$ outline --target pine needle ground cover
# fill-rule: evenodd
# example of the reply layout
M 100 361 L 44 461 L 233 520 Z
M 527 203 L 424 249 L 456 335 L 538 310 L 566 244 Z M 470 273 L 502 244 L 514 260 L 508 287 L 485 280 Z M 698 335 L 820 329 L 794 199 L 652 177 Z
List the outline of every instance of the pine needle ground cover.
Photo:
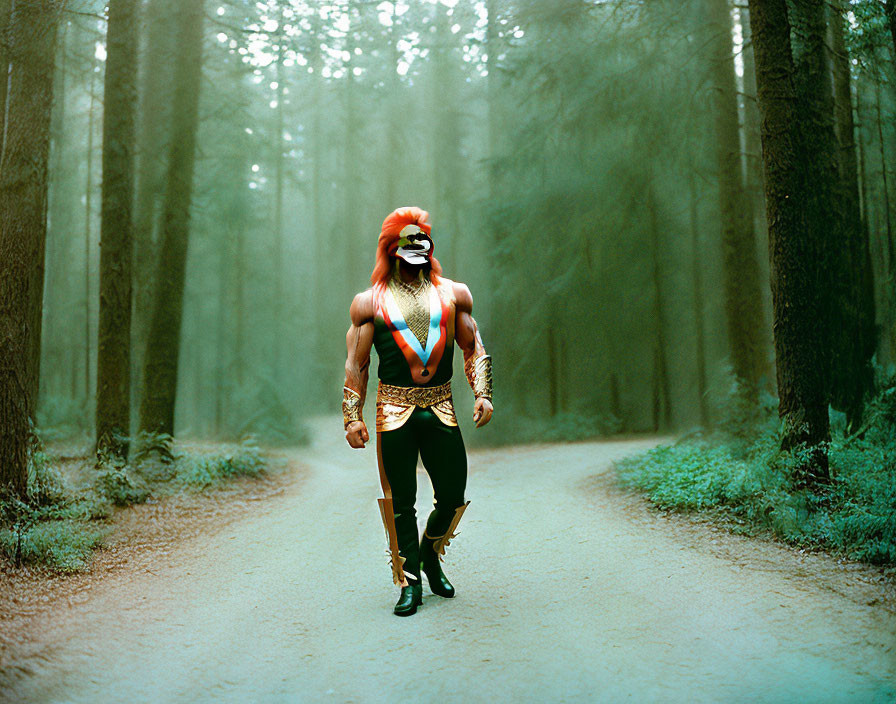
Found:
M 43 451 L 35 453 L 26 498 L 0 497 L 0 555 L 16 565 L 28 563 L 44 565 L 63 572 L 86 570 L 93 550 L 100 547 L 111 529 L 109 520 L 116 509 L 184 492 L 196 493 L 213 489 L 237 477 L 258 477 L 280 467 L 271 464 L 252 439 L 233 445 L 187 445 L 175 448 L 169 438 L 150 437 L 143 439 L 130 464 L 108 460 L 96 464 L 82 457 L 81 461 L 65 462 Z
M 896 384 L 889 383 L 868 406 L 863 427 L 856 434 L 846 436 L 844 417 L 832 412 L 832 438 L 829 448 L 832 484 L 812 490 L 795 488 L 791 480 L 791 470 L 799 464 L 799 452 L 782 452 L 779 448 L 779 432 L 774 404 L 768 402 L 750 419 L 742 411 L 731 414 L 725 424 L 710 434 L 702 431 L 687 435 L 679 441 L 618 462 L 616 468 L 621 484 L 641 490 L 659 508 L 706 514 L 737 533 L 772 536 L 792 545 L 819 549 L 869 563 L 890 566 L 896 565 Z

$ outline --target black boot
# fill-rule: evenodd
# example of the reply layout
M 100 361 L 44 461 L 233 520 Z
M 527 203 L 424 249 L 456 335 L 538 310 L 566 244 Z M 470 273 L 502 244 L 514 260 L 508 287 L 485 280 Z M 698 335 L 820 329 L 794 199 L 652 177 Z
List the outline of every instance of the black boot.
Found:
M 409 616 L 414 614 L 418 607 L 422 605 L 422 585 L 415 583 L 402 588 L 399 599 L 393 610 L 394 614 L 400 616 Z
M 455 596 L 455 590 L 453 586 L 447 578 L 441 568 L 441 562 L 438 555 L 433 548 L 434 540 L 426 536 L 424 531 L 424 536 L 421 541 L 420 550 L 422 571 L 427 577 L 432 593 L 445 598 L 451 598 Z

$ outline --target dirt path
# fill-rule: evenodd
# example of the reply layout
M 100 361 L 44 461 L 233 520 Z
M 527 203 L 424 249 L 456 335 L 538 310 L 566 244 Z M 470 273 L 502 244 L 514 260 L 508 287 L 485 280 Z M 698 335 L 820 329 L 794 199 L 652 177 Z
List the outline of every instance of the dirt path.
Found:
M 219 532 L 186 540 L 148 570 L 116 572 L 86 598 L 41 625 L 44 650 L 27 665 L 33 673 L 4 695 L 14 702 L 390 702 L 420 699 L 439 702 L 732 701 L 886 702 L 896 698 L 896 615 L 881 603 L 890 592 L 872 582 L 869 571 L 845 576 L 830 558 L 810 558 L 656 515 L 606 480 L 610 461 L 653 444 L 649 441 L 592 443 L 472 453 L 468 497 L 472 501 L 445 565 L 459 592 L 453 601 L 424 593 L 424 607 L 412 618 L 398 619 L 390 613 L 396 594 L 390 583 L 376 498 L 379 494 L 374 451 L 350 452 L 333 425 L 321 428 L 318 444 L 301 455 L 310 475 Z M 421 473 L 418 505 L 424 518 L 432 493 Z

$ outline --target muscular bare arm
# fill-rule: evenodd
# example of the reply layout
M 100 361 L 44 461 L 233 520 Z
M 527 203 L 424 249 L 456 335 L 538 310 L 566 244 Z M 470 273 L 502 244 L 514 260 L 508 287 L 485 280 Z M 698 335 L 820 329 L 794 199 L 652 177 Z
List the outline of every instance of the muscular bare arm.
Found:
M 466 285 L 454 282 L 454 290 L 456 306 L 455 329 L 455 338 L 463 353 L 468 379 L 473 387 L 470 370 L 476 359 L 487 355 L 475 320 L 472 315 L 473 302 L 471 293 Z M 473 419 L 477 427 L 481 427 L 488 423 L 493 413 L 493 407 L 490 396 L 478 395 L 474 404 Z
M 364 403 L 369 375 L 370 355 L 374 334 L 372 292 L 368 290 L 355 296 L 350 309 L 351 325 L 346 336 L 347 354 L 344 398 L 353 405 L 357 404 L 357 420 L 347 420 L 345 426 L 347 443 L 354 448 L 363 448 L 369 440 L 369 434 L 365 423 L 360 417 L 360 411 Z M 346 414 L 346 402 L 342 406 Z

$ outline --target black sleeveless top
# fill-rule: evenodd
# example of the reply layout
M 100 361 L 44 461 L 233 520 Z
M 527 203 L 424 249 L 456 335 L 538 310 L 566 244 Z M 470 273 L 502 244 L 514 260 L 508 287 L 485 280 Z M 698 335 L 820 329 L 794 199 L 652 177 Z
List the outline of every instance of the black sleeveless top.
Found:
M 374 320 L 374 346 L 379 357 L 378 372 L 378 377 L 383 383 L 398 386 L 431 386 L 443 384 L 451 379 L 453 372 L 453 358 L 454 346 L 453 341 L 446 342 L 446 346 L 435 372 L 426 384 L 418 384 L 413 378 L 407 361 L 401 349 L 395 340 L 391 330 L 382 316 L 377 315 Z
M 378 291 L 374 327 L 374 346 L 379 357 L 378 376 L 382 383 L 396 386 L 415 387 L 442 385 L 451 379 L 453 370 L 454 332 L 454 311 L 445 288 L 430 283 L 428 296 L 429 316 L 429 326 L 425 346 L 410 330 L 396 298 L 387 285 Z M 426 378 L 425 382 L 416 381 L 411 371 L 412 366 L 419 377 Z

